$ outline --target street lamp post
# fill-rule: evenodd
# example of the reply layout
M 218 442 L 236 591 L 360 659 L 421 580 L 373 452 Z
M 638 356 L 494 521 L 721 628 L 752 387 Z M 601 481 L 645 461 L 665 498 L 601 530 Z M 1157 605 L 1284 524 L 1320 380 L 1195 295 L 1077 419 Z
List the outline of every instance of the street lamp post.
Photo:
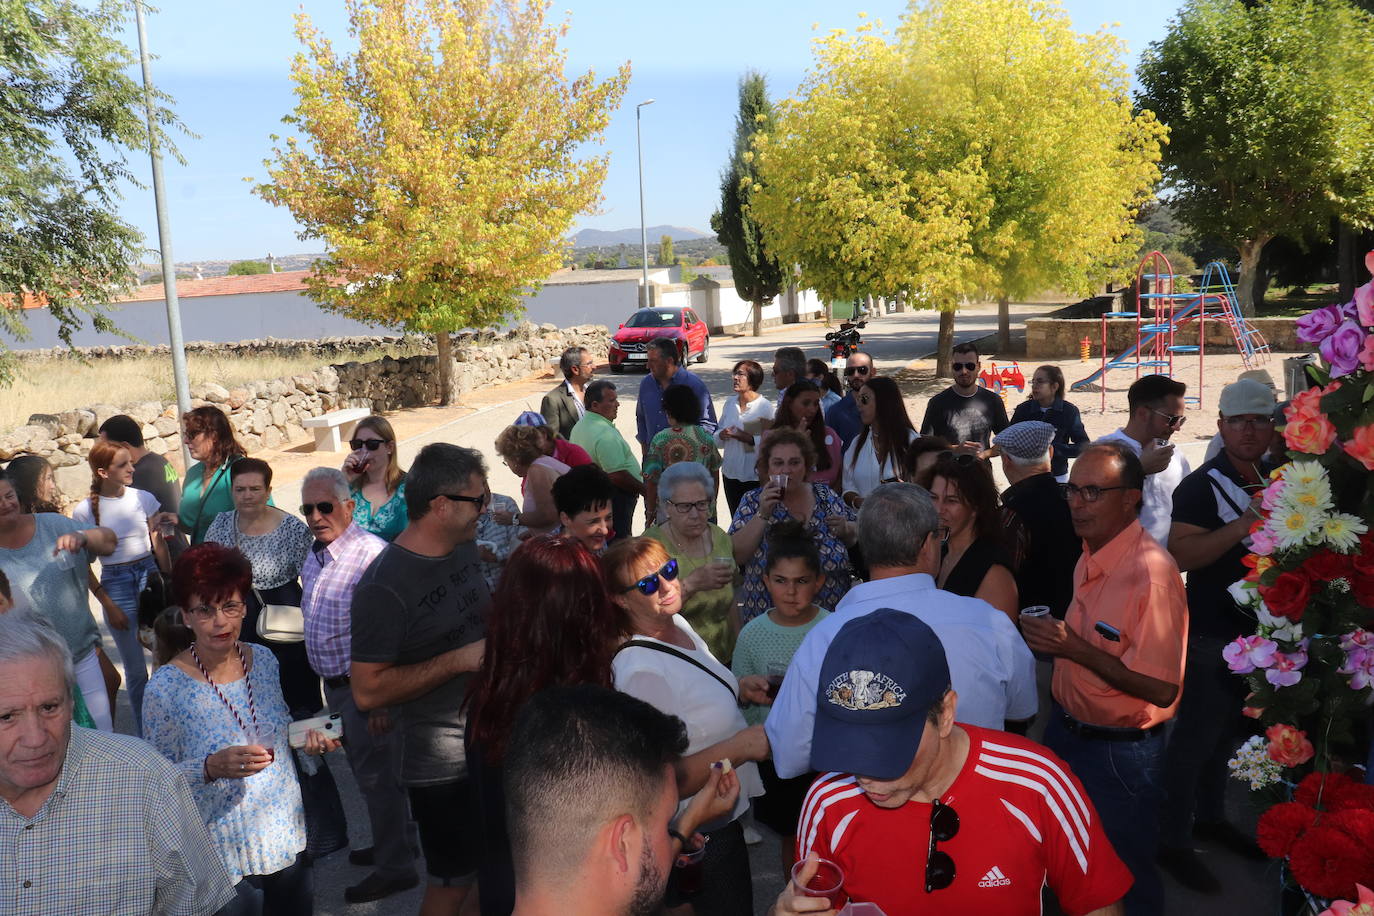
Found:
M 647 231 L 645 219 L 644 198 L 644 178 L 641 127 L 641 111 L 643 107 L 653 104 L 655 100 L 651 98 L 638 104 L 636 108 L 636 128 L 639 174 L 639 196 L 641 223 L 642 263 L 642 278 L 641 307 L 647 307 L 649 303 L 649 291 L 647 241 Z

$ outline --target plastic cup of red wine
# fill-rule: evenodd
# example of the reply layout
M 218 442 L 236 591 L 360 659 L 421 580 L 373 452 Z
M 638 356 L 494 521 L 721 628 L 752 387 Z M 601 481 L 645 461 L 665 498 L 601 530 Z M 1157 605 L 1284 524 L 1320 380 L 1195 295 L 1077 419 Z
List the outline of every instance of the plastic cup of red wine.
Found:
M 844 873 L 838 865 L 826 859 L 817 859 L 816 871 L 804 885 L 799 877 L 807 862 L 803 860 L 795 863 L 792 870 L 792 881 L 794 886 L 801 895 L 827 899 L 832 909 L 839 911 L 849 900 L 843 889 Z
M 701 892 L 704 870 L 705 838 L 697 835 L 688 838 L 688 845 L 680 852 L 675 860 L 676 887 L 679 894 L 687 898 Z

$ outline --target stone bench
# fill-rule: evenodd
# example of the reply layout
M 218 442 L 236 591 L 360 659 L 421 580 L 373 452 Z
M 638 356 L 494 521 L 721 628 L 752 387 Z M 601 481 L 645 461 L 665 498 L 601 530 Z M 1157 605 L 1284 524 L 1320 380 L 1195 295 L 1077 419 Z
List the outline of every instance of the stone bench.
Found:
M 301 422 L 304 427 L 313 431 L 315 438 L 315 451 L 342 452 L 345 433 L 350 434 L 357 423 L 371 414 L 370 410 L 363 408 L 348 408 L 328 412 L 317 417 L 306 418 Z

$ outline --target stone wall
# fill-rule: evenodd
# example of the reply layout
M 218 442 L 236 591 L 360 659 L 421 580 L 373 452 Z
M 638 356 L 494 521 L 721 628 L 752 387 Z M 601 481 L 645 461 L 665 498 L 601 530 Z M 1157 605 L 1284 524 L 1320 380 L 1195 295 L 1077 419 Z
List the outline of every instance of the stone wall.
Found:
M 436 403 L 438 357 L 430 355 L 325 365 L 305 374 L 255 382 L 231 389 L 213 383 L 191 387 L 192 407 L 212 404 L 226 411 L 238 438 L 250 453 L 312 438 L 301 421 L 341 407 L 364 407 L 378 413 Z M 83 492 L 90 482 L 85 459 L 99 427 L 109 417 L 123 412 L 142 422 L 146 448 L 158 454 L 175 454 L 181 447 L 176 403 L 153 401 L 129 405 L 98 404 L 54 414 L 32 414 L 28 424 L 0 435 L 0 462 L 26 453 L 47 457 L 57 470 L 59 486 L 66 492 Z M 456 401 L 473 389 L 540 376 L 556 368 L 559 355 L 569 346 L 584 346 L 604 360 L 610 334 L 603 325 L 588 325 L 570 328 L 525 323 L 507 332 L 483 331 L 452 335 L 453 379 L 450 398 Z M 369 349 L 396 338 L 356 338 L 359 343 L 338 349 L 337 341 L 258 341 L 213 346 L 217 353 L 228 348 L 325 353 Z M 146 347 L 102 347 L 89 350 L 149 352 L 159 349 Z M 113 358 L 120 353 L 102 352 L 95 358 Z
M 1096 318 L 1067 319 L 1061 318 L 1031 318 L 1026 320 L 1026 360 L 1035 360 L 1077 358 L 1080 353 L 1080 342 L 1085 337 L 1090 338 L 1092 359 L 1101 358 L 1101 321 Z M 1250 320 L 1268 342 L 1273 352 L 1306 352 L 1311 349 L 1296 339 L 1294 318 L 1259 318 Z M 1136 342 L 1136 321 L 1132 319 L 1108 319 L 1107 347 L 1109 355 L 1117 354 Z M 1235 352 L 1234 339 L 1228 327 L 1222 322 L 1208 320 L 1206 346 L 1208 352 Z M 1175 345 L 1197 345 L 1197 323 L 1191 321 L 1175 331 Z

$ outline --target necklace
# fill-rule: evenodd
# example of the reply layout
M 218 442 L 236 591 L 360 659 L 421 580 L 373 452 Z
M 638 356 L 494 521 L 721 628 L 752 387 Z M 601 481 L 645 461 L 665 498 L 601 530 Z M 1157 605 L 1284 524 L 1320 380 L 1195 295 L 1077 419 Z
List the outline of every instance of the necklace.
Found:
M 669 537 L 678 553 L 684 556 L 690 556 L 683 548 L 678 539 L 675 527 L 670 519 L 667 528 Z M 710 555 L 712 546 L 709 525 L 702 535 L 704 549 L 701 556 L 705 557 Z
M 251 732 L 239 713 L 213 680 L 200 659 L 193 642 L 190 648 L 191 655 L 203 676 L 215 692 L 221 702 L 228 710 L 244 734 L 246 740 L 256 740 L 260 735 L 253 692 L 241 643 L 236 640 L 235 645 L 244 675 L 245 683 L 247 687 L 249 712 L 253 727 Z

